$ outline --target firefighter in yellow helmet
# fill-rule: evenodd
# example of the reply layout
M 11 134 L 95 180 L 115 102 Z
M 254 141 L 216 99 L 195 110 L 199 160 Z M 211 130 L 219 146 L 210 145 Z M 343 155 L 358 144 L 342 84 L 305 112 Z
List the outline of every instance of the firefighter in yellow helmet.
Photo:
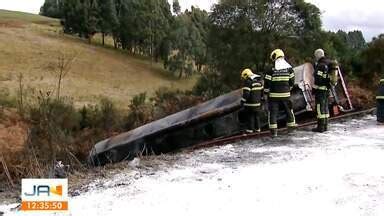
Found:
M 297 127 L 291 101 L 290 99 L 291 95 L 291 91 L 294 85 L 295 77 L 293 69 L 291 65 L 285 60 L 285 54 L 281 49 L 277 49 L 272 52 L 270 57 L 273 62 L 273 67 L 270 71 L 266 73 L 264 78 L 265 82 L 265 88 L 264 92 L 268 95 L 269 117 L 269 127 L 271 131 L 273 137 L 277 137 L 277 130 L 278 128 L 277 119 L 279 112 L 279 107 L 283 107 L 284 110 L 287 116 L 287 124 L 288 128 L 292 129 Z
M 262 107 L 261 101 L 263 96 L 263 86 L 261 76 L 253 73 L 250 69 L 246 69 L 241 72 L 241 77 L 243 81 L 243 96 L 241 100 L 241 103 L 244 107 L 247 114 L 247 126 L 246 133 L 261 132 L 260 115 L 261 115 Z
M 336 61 L 333 61 L 326 57 L 323 49 L 317 49 L 314 54 L 316 62 L 314 66 L 315 70 L 314 73 L 314 77 L 315 83 L 314 88 L 316 107 L 317 123 L 318 121 L 317 127 L 313 129 L 314 132 L 318 132 L 322 133 L 328 130 L 328 120 L 330 116 L 329 111 L 329 102 L 328 104 L 329 91 L 331 87 L 336 85 L 337 81 L 337 77 L 338 65 Z
M 383 124 L 384 126 L 384 76 L 383 79 L 380 80 L 380 83 L 376 98 L 377 100 L 377 120 L 379 124 Z

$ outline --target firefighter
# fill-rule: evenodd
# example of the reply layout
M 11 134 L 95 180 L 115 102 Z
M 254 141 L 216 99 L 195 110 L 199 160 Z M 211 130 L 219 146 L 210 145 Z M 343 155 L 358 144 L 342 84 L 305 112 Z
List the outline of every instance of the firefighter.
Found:
M 380 83 L 377 95 L 376 97 L 377 101 L 377 120 L 379 124 L 384 124 L 384 78 L 380 80 Z
M 265 76 L 265 87 L 264 92 L 268 95 L 269 117 L 269 127 L 271 131 L 273 137 L 277 137 L 277 130 L 278 128 L 277 119 L 279 112 L 279 107 L 283 108 L 287 116 L 287 125 L 290 130 L 297 127 L 294 114 L 293 112 L 292 103 L 290 99 L 291 95 L 291 91 L 294 85 L 295 75 L 292 66 L 286 62 L 284 52 L 280 49 L 275 49 L 271 54 L 270 58 L 274 63 L 274 67 Z
M 323 49 L 317 49 L 314 54 L 316 61 L 314 67 L 314 78 L 315 82 L 314 89 L 316 108 L 317 123 L 317 127 L 311 130 L 313 131 L 322 133 L 328 130 L 328 120 L 330 116 L 329 111 L 328 99 L 329 95 L 329 90 L 332 85 L 336 85 L 337 79 L 334 74 L 337 69 L 337 62 L 333 61 L 326 57 L 325 58 L 325 53 Z
M 256 132 L 260 133 L 261 131 L 260 117 L 262 110 L 261 102 L 263 97 L 263 86 L 261 76 L 254 74 L 250 69 L 246 69 L 241 72 L 241 77 L 244 83 L 243 86 L 243 96 L 241 102 L 244 107 L 247 114 L 247 126 L 246 133 L 251 133 Z

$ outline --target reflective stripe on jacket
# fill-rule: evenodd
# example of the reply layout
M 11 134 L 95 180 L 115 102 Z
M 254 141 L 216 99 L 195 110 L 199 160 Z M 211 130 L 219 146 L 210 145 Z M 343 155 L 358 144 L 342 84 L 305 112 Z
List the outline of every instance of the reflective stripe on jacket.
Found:
M 269 94 L 269 98 L 277 98 L 282 99 L 291 97 L 290 96 L 290 92 L 294 85 L 295 77 L 295 76 L 294 72 L 292 68 L 288 68 L 284 69 L 280 69 L 280 70 L 273 69 L 265 75 L 265 92 Z
M 253 107 L 260 107 L 261 105 L 261 99 L 263 96 L 263 92 L 264 88 L 262 82 L 256 78 L 253 79 L 249 78 L 248 79 L 244 81 L 243 93 L 243 97 L 242 100 L 244 104 L 244 106 Z
M 330 59 L 324 57 L 320 59 L 315 66 L 314 77 L 315 81 L 315 85 L 314 88 L 318 90 L 322 90 L 326 91 L 326 90 L 330 89 L 331 85 L 330 75 L 329 74 L 330 70 L 329 65 L 331 63 Z

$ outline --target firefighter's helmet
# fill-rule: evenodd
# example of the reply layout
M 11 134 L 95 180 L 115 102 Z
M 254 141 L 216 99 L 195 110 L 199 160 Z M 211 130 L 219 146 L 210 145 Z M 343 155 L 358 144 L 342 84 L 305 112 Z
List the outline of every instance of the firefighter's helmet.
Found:
M 277 49 L 272 52 L 270 57 L 272 61 L 276 61 L 277 59 L 285 56 L 284 52 L 280 49 Z
M 241 74 L 241 78 L 245 80 L 252 76 L 253 75 L 254 75 L 252 71 L 250 69 L 247 69 L 243 70 Z
M 314 53 L 314 54 L 316 61 L 318 61 L 322 58 L 325 57 L 325 53 L 323 49 L 317 49 Z

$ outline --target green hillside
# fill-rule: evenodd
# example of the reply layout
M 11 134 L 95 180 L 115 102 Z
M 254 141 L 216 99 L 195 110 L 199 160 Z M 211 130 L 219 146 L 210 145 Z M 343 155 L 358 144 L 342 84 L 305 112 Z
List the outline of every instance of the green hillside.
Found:
M 147 59 L 130 56 L 122 51 L 118 51 L 111 48 L 106 48 L 96 45 L 89 45 L 86 41 L 63 34 L 58 20 L 32 14 L 0 10 L 0 88 L 4 91 L 10 90 L 11 94 L 15 94 L 19 85 L 19 75 L 23 74 L 23 84 L 29 89 L 28 93 L 42 91 L 54 91 L 57 81 L 57 71 L 58 59 L 63 56 L 67 59 L 75 57 L 69 72 L 64 80 L 62 94 L 73 98 L 77 106 L 97 102 L 102 97 L 109 97 L 120 106 L 125 106 L 134 95 L 143 92 L 153 93 L 157 89 L 164 86 L 182 90 L 191 89 L 195 82 L 195 79 L 185 80 L 179 80 L 170 76 L 162 68 L 161 64 L 152 63 Z

